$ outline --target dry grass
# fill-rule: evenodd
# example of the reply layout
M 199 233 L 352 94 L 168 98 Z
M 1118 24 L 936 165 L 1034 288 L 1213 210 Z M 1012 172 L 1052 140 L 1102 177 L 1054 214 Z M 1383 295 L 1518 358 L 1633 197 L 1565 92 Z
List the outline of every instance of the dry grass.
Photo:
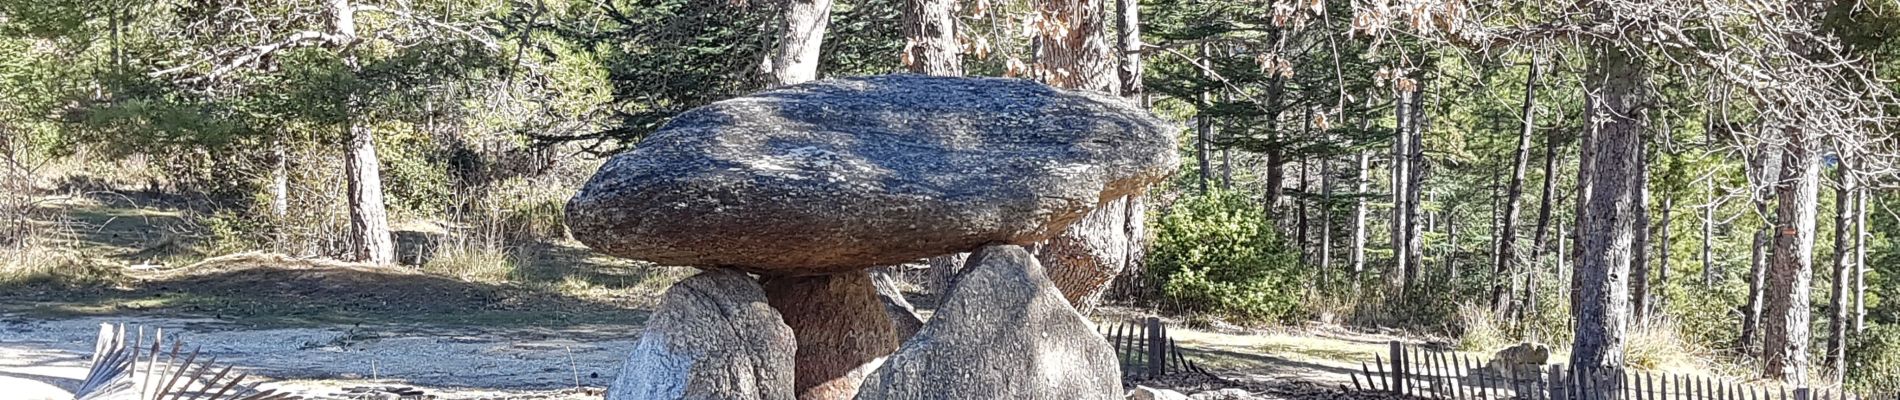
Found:
M 0 285 L 51 286 L 55 287 L 109 284 L 121 281 L 123 277 L 116 268 L 104 266 L 87 260 L 70 250 L 40 243 L 26 243 L 0 249 Z
M 516 264 L 512 256 L 497 243 L 482 241 L 449 241 L 447 245 L 437 247 L 432 257 L 420 266 L 421 270 L 430 273 L 475 282 L 495 283 L 509 281 L 516 271 Z
M 1460 306 L 1458 310 L 1458 325 L 1461 329 L 1461 333 L 1458 337 L 1457 348 L 1464 351 L 1489 351 L 1504 347 L 1516 341 L 1512 339 L 1503 323 L 1489 307 L 1477 304 L 1468 303 Z

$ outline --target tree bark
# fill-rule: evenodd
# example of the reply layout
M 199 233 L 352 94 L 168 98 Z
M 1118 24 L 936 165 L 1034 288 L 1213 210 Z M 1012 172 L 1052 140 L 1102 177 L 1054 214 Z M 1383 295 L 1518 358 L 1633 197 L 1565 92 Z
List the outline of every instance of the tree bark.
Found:
M 1854 174 L 1843 163 L 1837 168 L 1839 179 L 1835 199 L 1833 269 L 1831 276 L 1828 333 L 1825 363 L 1829 366 L 1830 382 L 1842 384 L 1846 367 L 1844 353 L 1846 345 L 1845 340 L 1850 318 L 1848 311 L 1848 283 L 1851 279 L 1849 268 L 1854 266 L 1850 224 L 1852 223 L 1856 185 Z
M 1457 262 L 1458 242 L 1459 244 L 1457 220 L 1453 217 L 1456 204 L 1455 202 L 1446 206 L 1446 235 L 1447 249 L 1444 254 L 1445 269 L 1448 279 L 1455 282 L 1460 274 L 1459 266 Z
M 1143 62 L 1141 55 L 1143 43 L 1140 36 L 1139 0 L 1116 0 L 1116 8 L 1118 16 L 1117 31 L 1117 44 L 1119 48 L 1118 71 L 1121 95 L 1145 107 L 1143 99 L 1146 93 L 1142 77 L 1143 71 Z
M 1637 171 L 1639 185 L 1633 202 L 1636 231 L 1631 250 L 1632 254 L 1630 273 L 1632 321 L 1645 324 L 1648 320 L 1650 294 L 1649 237 L 1651 222 L 1647 212 L 1649 197 L 1648 183 L 1649 177 L 1647 162 L 1646 144 L 1639 140 L 1637 151 L 1637 164 L 1633 166 Z
M 1800 127 L 1788 126 L 1783 128 L 1788 138 L 1781 176 L 1782 185 L 1777 188 L 1778 205 L 1775 238 L 1775 252 L 1764 289 L 1763 342 L 1764 375 L 1768 378 L 1801 382 L 1807 377 L 1811 312 L 1809 303 L 1811 287 L 1816 221 L 1816 206 L 1819 182 L 1819 156 L 1813 148 L 1819 146 Z
M 797 84 L 816 79 L 821 49 L 833 3 L 829 0 L 786 0 L 779 32 L 779 42 L 762 68 L 767 76 L 767 86 L 774 87 Z
M 1592 197 L 1596 152 L 1596 128 L 1585 126 L 1579 137 L 1579 159 L 1575 208 L 1577 215 L 1571 235 L 1572 242 L 1569 257 L 1576 262 L 1570 275 L 1568 295 L 1573 318 L 1579 314 L 1578 306 L 1581 302 L 1580 293 L 1582 277 L 1575 268 L 1580 268 L 1583 261 L 1585 247 L 1584 242 L 1588 236 L 1587 221 Z M 1586 97 L 1586 110 L 1594 110 L 1599 100 L 1592 97 Z
M 1763 305 L 1763 288 L 1768 264 L 1770 260 L 1773 227 L 1771 223 L 1753 233 L 1750 272 L 1747 290 L 1748 297 L 1743 309 L 1743 317 L 1741 331 L 1738 339 L 1745 355 L 1760 356 L 1759 336 L 1761 331 L 1761 316 Z
M 891 319 L 897 342 L 901 343 L 907 340 L 922 328 L 924 322 L 897 286 L 898 279 L 893 274 L 894 267 L 880 267 L 872 270 L 872 278 L 875 285 L 875 292 L 887 315 Z
M 1518 205 L 1527 171 L 1531 139 L 1535 124 L 1535 116 L 1534 111 L 1536 83 L 1538 78 L 1538 62 L 1533 58 L 1528 67 L 1523 100 L 1521 106 L 1521 121 L 1522 125 L 1514 154 L 1512 173 L 1504 201 L 1503 219 L 1494 273 L 1507 276 L 1514 270 L 1517 259 L 1516 248 L 1517 222 L 1520 212 Z M 1496 315 L 1509 315 L 1510 294 L 1502 280 L 1493 282 L 1492 306 Z
M 1130 246 L 1137 242 L 1128 237 L 1130 223 L 1143 223 L 1140 219 L 1129 220 L 1129 198 L 1125 196 L 1106 201 L 1056 237 L 1035 249 L 1039 260 L 1049 268 L 1049 273 L 1056 286 L 1080 313 L 1087 315 L 1113 278 L 1126 269 Z M 1060 29 L 1050 28 L 1039 32 L 1042 45 L 1037 65 L 1046 83 L 1057 87 L 1114 94 L 1120 87 L 1112 48 L 1105 39 L 1106 13 L 1102 0 L 1050 0 L 1042 5 L 1052 20 L 1064 25 Z
M 1672 214 L 1673 199 L 1665 196 L 1660 204 L 1661 210 L 1661 220 L 1657 228 L 1659 236 L 1657 266 L 1658 274 L 1653 286 L 1654 298 L 1651 306 L 1654 313 L 1662 313 L 1667 304 L 1668 294 L 1668 285 L 1670 273 L 1670 245 L 1671 233 L 1670 226 Z
M 1361 151 L 1357 156 L 1357 175 L 1355 179 L 1352 244 L 1350 256 L 1355 280 L 1366 268 L 1365 249 L 1368 243 L 1367 220 L 1368 209 L 1367 200 L 1369 193 L 1370 164 L 1371 156 L 1370 151 Z
M 1320 236 L 1319 264 L 1322 278 L 1322 282 L 1327 282 L 1326 277 L 1330 272 L 1332 261 L 1333 238 L 1332 197 L 1333 188 L 1332 171 L 1332 163 L 1329 157 L 1321 157 L 1321 166 L 1320 179 L 1321 201 L 1319 202 Z
M 906 0 L 904 11 L 904 32 L 908 42 L 906 46 L 906 62 L 909 72 L 937 76 L 963 76 L 961 46 L 956 37 L 956 0 Z
M 1713 251 L 1712 247 L 1714 232 L 1714 213 L 1718 205 L 1713 202 L 1715 179 L 1708 179 L 1711 196 L 1711 203 L 1704 206 L 1701 214 L 1702 229 L 1700 255 L 1700 260 L 1702 267 L 1702 279 L 1704 288 L 1711 288 L 1715 286 L 1718 280 L 1717 274 L 1712 255 Z
M 1211 166 L 1209 141 L 1211 138 L 1212 122 L 1206 111 L 1211 108 L 1213 97 L 1208 90 L 1203 90 L 1198 94 L 1197 111 L 1195 117 L 1196 131 L 1195 150 L 1197 155 L 1199 178 L 1199 186 L 1202 193 L 1208 193 L 1212 173 Z M 1199 46 L 1199 59 L 1197 63 L 1203 66 L 1210 66 L 1210 54 L 1207 43 Z M 1201 69 L 1202 78 L 1212 79 L 1211 72 L 1207 69 Z
M 1053 86 L 1069 89 L 1115 94 L 1120 87 L 1114 50 L 1106 38 L 1107 11 L 1102 0 L 1044 0 L 1042 7 L 1051 26 L 1040 31 L 1041 53 L 1036 60 L 1045 82 Z
M 1852 330 L 1857 334 L 1865 330 L 1865 319 L 1867 314 L 1865 304 L 1865 274 L 1868 268 L 1866 261 L 1867 243 L 1867 206 L 1868 198 L 1873 194 L 1870 189 L 1862 188 L 1859 194 L 1855 196 L 1854 246 L 1855 250 L 1854 261 L 1854 284 L 1855 298 L 1854 303 L 1855 313 Z
M 930 280 L 929 287 L 931 291 L 932 307 L 936 306 L 947 293 L 950 284 L 965 265 L 964 265 L 971 253 L 956 253 L 927 259 Z
M 1768 201 L 1774 194 L 1778 185 L 1783 155 L 1782 150 L 1764 142 L 1754 161 L 1753 200 L 1757 213 L 1766 219 L 1766 224 L 1755 233 L 1752 245 L 1750 272 L 1748 283 L 1748 300 L 1744 309 L 1743 324 L 1739 339 L 1746 354 L 1757 356 L 1761 354 L 1760 340 L 1765 281 L 1772 255 L 1775 220 L 1779 219 L 1768 205 Z
M 1310 263 L 1313 259 L 1311 248 L 1312 241 L 1309 240 L 1309 221 L 1307 211 L 1308 200 L 1306 200 L 1308 175 L 1306 159 L 1302 157 L 1298 163 L 1299 171 L 1299 181 L 1295 186 L 1301 197 L 1290 200 L 1295 208 L 1295 232 L 1296 242 L 1303 263 Z
M 273 217 L 281 221 L 287 215 L 288 197 L 287 156 L 281 143 L 274 143 L 271 153 L 270 192 L 271 197 L 270 208 Z
M 1386 274 L 1387 283 L 1398 291 L 1399 298 L 1404 298 L 1410 273 L 1407 257 L 1409 255 L 1407 238 L 1409 230 L 1407 226 L 1406 184 L 1410 181 L 1406 178 L 1410 164 L 1407 160 L 1409 135 L 1408 125 L 1411 114 L 1408 109 L 1411 105 L 1412 92 L 1400 90 L 1395 105 L 1396 119 L 1390 167 L 1392 207 L 1390 227 L 1394 265 Z
M 1543 179 L 1536 226 L 1533 234 L 1531 260 L 1543 260 L 1548 246 L 1553 207 L 1555 200 L 1556 174 L 1558 159 L 1557 148 L 1558 142 L 1554 133 L 1546 137 L 1543 172 Z M 1527 309 L 1519 315 L 1536 312 L 1537 308 L 1539 284 L 1538 277 L 1541 267 L 1532 270 L 1526 277 L 1523 299 Z M 1559 249 L 1554 259 L 1553 277 L 1561 276 L 1561 266 L 1566 255 L 1561 250 L 1562 233 L 1556 240 L 1559 244 Z
M 390 231 L 380 178 L 380 166 L 371 129 L 355 120 L 352 114 L 342 127 L 348 134 L 345 161 L 345 176 L 350 210 L 352 255 L 355 261 L 383 265 L 395 263 L 395 246 Z M 348 0 L 331 0 L 328 4 L 334 36 L 338 42 L 333 44 L 347 51 L 348 47 L 357 37 L 354 9 Z M 347 63 L 356 69 L 354 56 L 346 54 Z
M 1593 130 L 1588 201 L 1579 210 L 1583 236 L 1582 253 L 1575 273 L 1579 285 L 1573 348 L 1570 361 L 1571 368 L 1621 368 L 1624 363 L 1624 338 L 1627 327 L 1628 275 L 1635 238 L 1639 233 L 1637 213 L 1641 205 L 1635 202 L 1643 185 L 1639 167 L 1648 98 L 1644 92 L 1645 68 L 1636 57 L 1617 49 L 1605 49 L 1599 54 L 1588 81 L 1596 84 L 1590 110 L 1586 114 L 1585 130 Z M 1613 388 L 1616 382 L 1597 382 L 1611 386 L 1598 386 Z
M 375 148 L 373 136 L 369 128 L 352 121 L 345 125 L 350 133 L 348 152 L 345 161 L 352 232 L 351 237 L 356 261 L 380 265 L 395 264 L 395 246 L 390 232 L 380 179 L 380 165 Z
M 1426 121 L 1425 116 L 1423 91 L 1420 87 L 1411 97 L 1413 104 L 1409 110 L 1412 116 L 1408 125 L 1410 136 L 1406 147 L 1409 165 L 1407 169 L 1406 200 L 1406 262 L 1405 284 L 1407 293 L 1416 285 L 1417 277 L 1422 261 L 1422 231 L 1419 223 L 1421 206 L 1420 199 L 1423 178 L 1426 166 L 1422 150 L 1422 137 Z

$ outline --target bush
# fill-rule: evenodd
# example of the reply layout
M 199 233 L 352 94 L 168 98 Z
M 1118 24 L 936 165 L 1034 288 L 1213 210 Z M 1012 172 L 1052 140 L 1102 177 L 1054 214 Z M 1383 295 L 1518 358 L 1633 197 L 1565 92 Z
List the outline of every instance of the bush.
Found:
M 1199 313 L 1215 313 L 1240 320 L 1275 321 L 1289 317 L 1297 304 L 1305 271 L 1299 267 L 1298 254 L 1279 238 L 1272 223 L 1258 204 L 1235 192 L 1215 191 L 1182 199 L 1161 219 L 1155 229 L 1156 238 L 1148 260 L 1148 271 L 1153 281 L 1160 282 L 1163 300 L 1175 310 Z
M 1900 326 L 1890 325 L 1873 325 L 1862 332 L 1851 336 L 1846 353 L 1846 362 L 1848 371 L 1846 386 L 1850 389 L 1864 393 L 1889 393 L 1900 391 Z

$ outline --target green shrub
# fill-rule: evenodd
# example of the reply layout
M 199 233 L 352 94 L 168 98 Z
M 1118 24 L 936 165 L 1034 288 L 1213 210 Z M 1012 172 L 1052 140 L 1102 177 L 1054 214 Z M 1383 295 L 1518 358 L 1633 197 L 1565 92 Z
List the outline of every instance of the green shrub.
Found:
M 1851 335 L 1846 353 L 1846 362 L 1848 372 L 1846 386 L 1855 391 L 1866 393 L 1889 393 L 1900 391 L 1900 326 L 1890 325 L 1874 325 L 1855 335 Z
M 1156 238 L 1148 261 L 1148 271 L 1154 280 L 1161 283 L 1161 295 L 1167 305 L 1179 311 L 1220 314 L 1241 320 L 1264 321 L 1282 320 L 1290 316 L 1299 300 L 1304 273 L 1299 265 L 1298 254 L 1279 238 L 1272 223 L 1258 204 L 1236 192 L 1216 191 L 1211 193 L 1183 198 L 1161 219 L 1155 229 Z

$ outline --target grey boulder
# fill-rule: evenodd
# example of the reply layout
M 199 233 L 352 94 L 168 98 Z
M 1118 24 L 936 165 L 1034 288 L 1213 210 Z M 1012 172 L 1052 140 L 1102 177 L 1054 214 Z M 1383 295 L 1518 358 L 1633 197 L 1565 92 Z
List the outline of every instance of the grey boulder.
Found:
M 1144 386 L 1137 386 L 1128 392 L 1125 400 L 1189 400 L 1188 396 L 1177 391 L 1166 389 L 1160 389 Z
M 659 309 L 650 319 L 635 348 L 606 392 L 606 400 L 794 400 L 794 355 L 796 343 L 793 331 L 782 320 L 780 314 L 768 305 L 765 293 L 757 282 L 744 274 L 727 270 L 710 270 L 678 282 L 667 290 Z
M 725 267 L 772 275 L 812 275 L 863 269 L 970 250 L 991 243 L 1030 244 L 1050 238 L 1105 200 L 1136 192 L 1162 179 L 1179 164 L 1172 126 L 1113 96 L 1061 90 L 1018 79 L 889 75 L 810 82 L 717 102 L 685 112 L 627 152 L 611 158 L 567 204 L 567 222 L 576 239 L 607 254 L 669 265 Z
M 1124 398 L 1118 365 L 1109 343 L 1094 332 L 1090 324 L 1073 309 L 1051 283 L 1034 257 L 1017 245 L 996 245 L 982 248 L 970 257 L 965 268 L 951 285 L 943 303 L 924 328 L 886 359 L 883 365 L 861 384 L 856 400 L 969 399 L 1021 399 L 1104 400 Z

